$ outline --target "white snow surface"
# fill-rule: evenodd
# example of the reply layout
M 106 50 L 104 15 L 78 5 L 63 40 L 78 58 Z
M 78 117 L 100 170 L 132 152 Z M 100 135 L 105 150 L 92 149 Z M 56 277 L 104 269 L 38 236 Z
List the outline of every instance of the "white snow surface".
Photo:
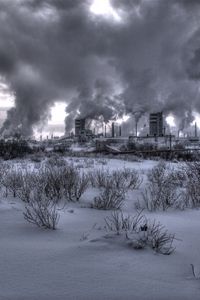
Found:
M 26 222 L 23 217 L 24 205 L 20 200 L 12 198 L 2 198 L 0 204 L 0 300 L 119 300 L 165 300 L 169 299 L 176 300 L 200 299 L 200 279 L 195 279 L 192 274 L 191 263 L 195 268 L 195 273 L 200 275 L 200 210 L 194 210 L 158 212 L 152 213 L 144 212 L 147 217 L 159 221 L 172 233 L 179 239 L 175 241 L 176 251 L 168 256 L 154 253 L 151 249 L 136 250 L 132 249 L 123 241 L 119 241 L 113 236 L 108 236 L 104 228 L 104 217 L 111 215 L 110 211 L 102 211 L 89 208 L 87 203 L 93 197 L 93 189 L 84 194 L 80 202 L 75 204 L 69 204 L 65 209 L 60 211 L 60 219 L 57 230 L 53 231 L 38 228 Z M 125 167 L 136 168 L 143 174 L 155 165 L 155 161 L 130 162 L 114 159 L 110 159 L 104 167 L 112 170 Z M 129 195 L 123 208 L 124 213 L 135 214 L 134 201 L 139 191 L 136 191 Z M 95 161 L 90 168 L 103 166 Z M 72 158 L 77 164 L 81 164 L 81 159 Z

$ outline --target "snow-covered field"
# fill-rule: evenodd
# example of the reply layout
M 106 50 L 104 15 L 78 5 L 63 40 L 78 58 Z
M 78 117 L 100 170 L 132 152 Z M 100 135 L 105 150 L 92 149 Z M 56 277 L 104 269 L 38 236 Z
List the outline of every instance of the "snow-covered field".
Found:
M 0 210 L 0 300 L 85 300 L 115 300 L 119 299 L 142 300 L 154 300 L 177 299 L 183 300 L 194 299 L 200 299 L 200 279 L 193 277 L 191 263 L 195 269 L 195 275 L 200 276 L 200 211 L 196 209 L 187 209 L 183 211 L 175 210 L 169 210 L 165 212 L 144 212 L 147 217 L 161 222 L 171 233 L 175 233 L 177 239 L 174 243 L 176 250 L 170 255 L 155 254 L 151 249 L 135 250 L 128 246 L 126 242 L 118 239 L 113 235 L 107 235 L 104 218 L 111 215 L 110 211 L 91 209 L 88 205 L 93 196 L 93 191 L 89 189 L 82 197 L 79 203 L 69 203 L 64 209 L 60 210 L 60 218 L 57 230 L 41 229 L 25 221 L 23 217 L 24 204 L 18 198 L 7 198 L 1 197 Z M 157 163 L 153 161 L 131 162 L 115 159 L 104 161 L 71 158 L 81 169 L 106 168 L 113 170 L 127 167 L 137 169 L 143 177 Z M 136 190 L 127 195 L 127 198 L 122 210 L 131 215 L 137 213 L 134 204 L 140 191 Z

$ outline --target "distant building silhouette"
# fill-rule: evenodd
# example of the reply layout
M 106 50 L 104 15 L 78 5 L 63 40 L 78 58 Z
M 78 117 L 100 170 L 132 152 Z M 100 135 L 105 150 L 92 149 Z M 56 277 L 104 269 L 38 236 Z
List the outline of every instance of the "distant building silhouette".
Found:
M 149 132 L 150 136 L 162 136 L 163 134 L 163 114 L 162 112 L 158 112 L 156 113 L 151 113 L 149 117 Z
M 80 136 L 85 130 L 85 119 L 75 119 L 75 136 Z

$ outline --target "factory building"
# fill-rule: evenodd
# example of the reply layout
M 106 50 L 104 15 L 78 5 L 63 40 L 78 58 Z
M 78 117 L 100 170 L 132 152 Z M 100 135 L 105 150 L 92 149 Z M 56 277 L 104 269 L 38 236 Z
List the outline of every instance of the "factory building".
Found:
M 91 130 L 87 128 L 86 127 L 86 119 L 75 119 L 75 137 L 77 141 L 83 143 L 83 142 L 87 142 L 93 138 L 94 136 L 92 130 Z
M 162 112 L 159 112 L 155 113 L 151 113 L 149 117 L 149 135 L 152 136 L 162 136 L 164 132 L 163 131 L 163 114 Z
M 75 119 L 75 136 L 80 136 L 85 130 L 85 119 Z

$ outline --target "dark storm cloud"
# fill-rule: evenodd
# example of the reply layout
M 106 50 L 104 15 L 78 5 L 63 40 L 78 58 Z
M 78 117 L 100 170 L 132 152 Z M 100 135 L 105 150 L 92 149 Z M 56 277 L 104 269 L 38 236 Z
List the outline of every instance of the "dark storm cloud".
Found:
M 31 134 L 32 126 L 45 118 L 49 107 L 56 99 L 62 99 L 66 100 L 68 90 L 72 89 L 75 90 L 80 84 L 84 84 L 86 67 L 85 62 L 82 58 L 82 53 L 81 37 L 87 25 L 87 17 L 82 6 L 78 1 L 49 1 L 0 1 L 0 34 L 1 38 L 0 47 L 0 72 L 6 79 L 9 85 L 14 92 L 16 97 L 16 108 L 8 116 L 8 120 L 5 124 L 5 127 L 11 129 L 19 125 L 23 132 L 27 135 Z M 73 39 L 76 33 L 81 35 Z M 75 7 L 75 11 L 70 11 Z
M 106 17 L 92 15 L 89 9 L 91 1 L 71 0 L 0 0 L 0 73 L 16 97 L 16 108 L 11 110 L 3 128 L 12 131 L 18 127 L 25 135 L 30 135 L 32 131 L 32 126 L 48 118 L 49 107 L 57 100 L 65 101 L 67 105 L 66 111 L 69 115 L 66 120 L 68 130 L 73 125 L 71 120 L 78 115 L 85 117 L 97 119 L 102 116 L 107 121 L 125 113 L 163 110 L 167 113 L 173 112 L 181 120 L 184 115 L 189 122 L 192 118 L 192 110 L 200 110 L 199 98 L 200 52 L 200 41 L 199 37 L 200 19 L 198 1 L 173 0 L 132 0 L 123 1 L 112 0 L 112 4 L 121 17 L 121 21 Z
M 177 2 L 178 3 L 183 5 L 187 7 L 188 8 L 189 7 L 197 9 L 196 8 L 195 6 L 199 6 L 200 4 L 200 2 L 197 0 L 176 0 Z

